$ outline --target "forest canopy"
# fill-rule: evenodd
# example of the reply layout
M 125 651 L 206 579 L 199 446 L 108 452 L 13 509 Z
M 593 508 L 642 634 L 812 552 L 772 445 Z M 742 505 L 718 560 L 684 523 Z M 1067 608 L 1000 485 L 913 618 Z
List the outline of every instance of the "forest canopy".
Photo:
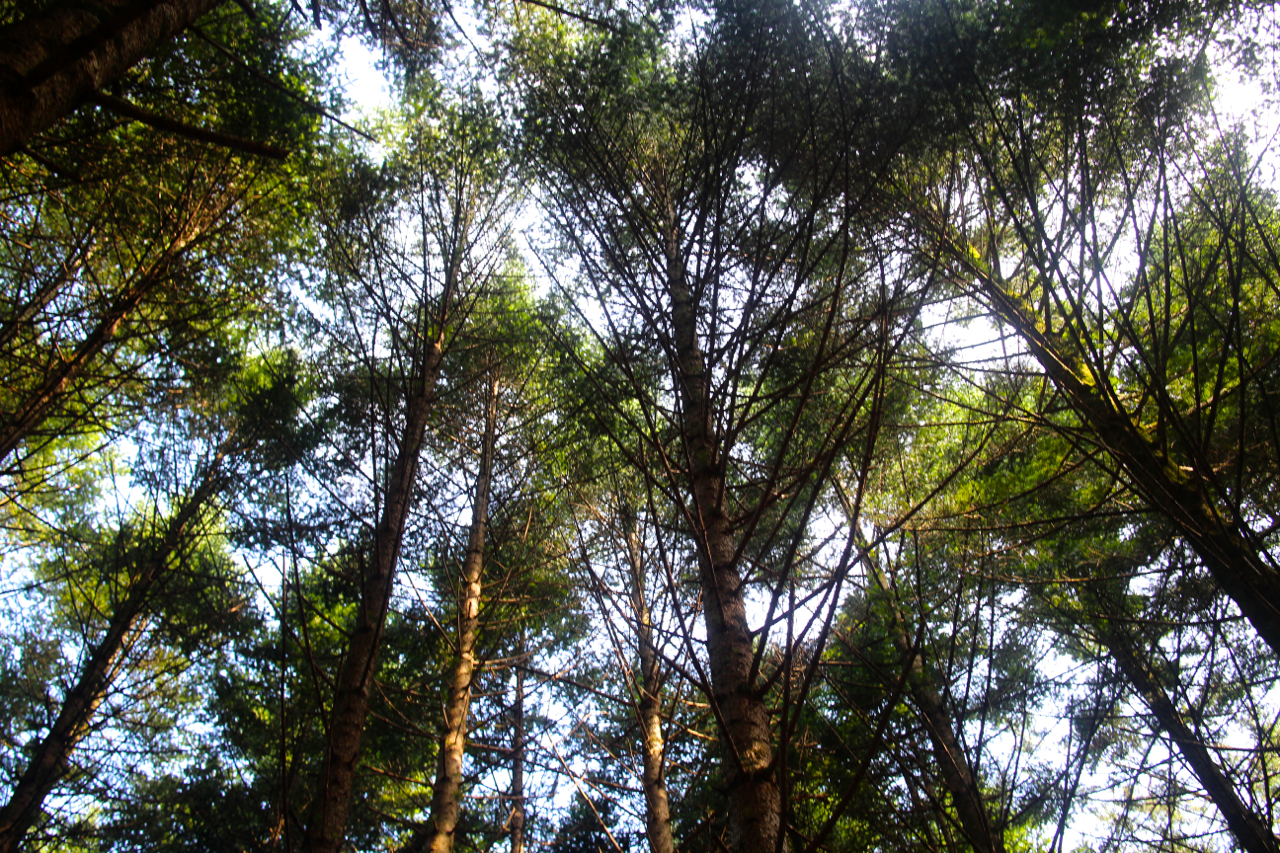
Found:
M 688 853 L 1280 853 L 1280 204 L 1276 192 L 1280 19 L 1271 3 L 994 0 L 597 0 L 434 3 L 423 0 L 7 0 L 0 16 L 0 851 L 346 851 Z M 393 82 L 394 104 L 362 111 L 342 90 L 341 48 L 361 43 Z

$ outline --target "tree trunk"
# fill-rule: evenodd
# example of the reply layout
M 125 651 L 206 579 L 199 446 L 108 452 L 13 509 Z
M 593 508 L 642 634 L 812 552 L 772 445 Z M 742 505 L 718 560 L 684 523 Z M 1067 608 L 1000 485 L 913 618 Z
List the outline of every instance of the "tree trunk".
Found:
M 138 556 L 137 575 L 131 578 L 127 595 L 113 613 L 103 636 L 85 661 L 75 685 L 67 694 L 55 722 L 37 747 L 6 805 L 0 811 L 0 853 L 11 853 L 17 849 L 26 833 L 39 817 L 44 799 L 67 771 L 71 753 L 87 732 L 94 714 L 114 680 L 117 662 L 150 599 L 154 587 L 163 580 L 171 559 L 186 539 L 189 528 L 206 502 L 216 494 L 224 484 L 219 456 L 207 469 L 200 484 L 170 520 L 160 541 L 147 547 Z
M 913 700 L 919 709 L 934 751 L 935 759 L 944 785 L 950 794 L 960 829 L 976 853 L 1005 853 L 1003 834 L 994 827 L 983 799 L 978 777 L 956 735 L 951 716 L 947 712 L 943 701 L 924 667 L 923 655 L 914 645 L 906 632 L 905 623 L 895 601 L 892 605 L 892 639 L 908 666 L 907 684 Z M 866 564 L 881 592 L 893 596 L 891 586 L 869 551 L 864 540 L 858 543 L 866 555 Z
M 363 578 L 360 602 L 335 689 L 334 704 L 329 727 L 322 787 L 307 833 L 307 848 L 314 853 L 337 853 L 345 839 L 346 827 L 379 649 L 429 412 L 442 357 L 442 334 L 428 345 L 412 386 L 395 458 L 387 477 L 381 517 L 375 531 L 373 559 Z
M 1241 801 L 1234 786 L 1222 771 L 1192 727 L 1177 709 L 1149 665 L 1141 648 L 1127 627 L 1127 617 L 1096 593 L 1092 596 L 1101 606 L 1104 616 L 1095 627 L 1098 638 L 1105 646 L 1129 683 L 1147 705 L 1161 727 L 1170 737 L 1223 817 L 1230 831 L 1246 853 L 1280 853 L 1280 845 L 1265 819 L 1258 815 Z
M 525 686 L 525 658 L 526 652 L 524 635 L 522 630 L 518 652 L 518 660 L 515 670 L 515 693 L 512 710 L 512 741 L 511 764 L 512 780 L 511 795 L 512 809 L 510 819 L 510 853 L 524 853 L 526 820 L 524 784 L 525 744 L 526 740 L 524 714 Z
M 665 747 L 661 724 L 661 704 L 662 678 L 657 650 L 654 644 L 652 623 L 646 597 L 643 561 L 637 515 L 631 507 L 624 506 L 621 513 L 625 530 L 629 567 L 631 572 L 632 604 L 636 627 L 641 680 L 637 712 L 643 744 L 642 787 L 646 802 L 646 833 L 651 853 L 673 853 L 674 845 L 671 831 L 669 801 L 665 780 Z
M 669 212 L 666 252 L 667 276 L 680 396 L 684 451 L 693 501 L 689 518 L 697 544 L 712 690 L 721 728 L 725 782 L 729 807 L 730 848 L 736 853 L 780 853 L 787 849 L 781 818 L 781 797 L 775 774 L 769 717 L 763 694 L 752 677 L 754 642 L 746 614 L 743 585 L 737 566 L 737 546 L 726 510 L 725 484 L 718 457 L 718 439 L 713 433 L 707 374 L 697 332 L 697 309 L 688 285 L 673 217 Z
M 477 475 L 471 525 L 461 579 L 462 585 L 459 604 L 457 649 L 452 661 L 445 707 L 444 730 L 438 753 L 437 770 L 428 820 L 424 826 L 415 832 L 405 849 L 409 853 L 427 850 L 433 853 L 451 853 L 459 819 L 464 757 L 472 680 L 476 663 L 475 649 L 478 633 L 488 507 L 492 473 L 497 411 L 497 376 L 495 370 L 491 375 L 486 403 L 484 436 L 479 469 Z
M 1111 391 L 1106 377 L 1100 377 L 1072 353 L 1061 339 L 1036 322 L 1034 312 L 982 264 L 977 253 L 940 226 L 940 235 L 950 253 L 978 280 L 980 288 L 1001 319 L 1017 331 L 1049 377 L 1089 428 L 1092 436 L 1125 473 L 1134 489 L 1151 507 L 1168 517 L 1184 540 L 1196 551 L 1219 586 L 1236 604 L 1271 649 L 1280 655 L 1280 575 L 1263 561 L 1246 525 L 1223 517 L 1213 501 L 1209 484 L 1199 471 L 1181 469 L 1161 453 L 1151 435 L 1131 418 Z
M 113 340 L 120 326 L 150 292 L 163 282 L 182 253 L 197 241 L 211 222 L 215 221 L 226 205 L 219 203 L 213 209 L 192 211 L 185 228 L 146 269 L 135 275 L 132 281 L 117 297 L 92 331 L 80 344 L 69 358 L 61 359 L 49 369 L 40 385 L 29 393 L 10 411 L 0 413 L 0 462 L 6 459 L 49 415 L 51 411 L 65 396 L 68 389 Z
M 79 106 L 88 96 L 110 82 L 224 0 L 63 0 L 0 31 L 0 156 L 8 155 Z

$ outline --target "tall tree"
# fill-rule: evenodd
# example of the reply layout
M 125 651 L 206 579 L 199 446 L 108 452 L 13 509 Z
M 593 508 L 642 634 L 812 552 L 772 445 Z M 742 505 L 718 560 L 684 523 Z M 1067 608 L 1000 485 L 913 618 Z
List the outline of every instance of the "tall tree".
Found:
M 1011 327 L 1137 495 L 1172 522 L 1267 644 L 1280 653 L 1280 573 L 1261 528 L 1249 518 L 1257 474 L 1275 470 L 1268 445 L 1251 439 L 1244 422 L 1273 423 L 1266 356 L 1256 352 L 1253 272 L 1274 266 L 1270 222 L 1235 142 L 1216 155 L 1195 144 L 1203 125 L 1194 106 L 1202 100 L 1204 61 L 1198 46 L 1224 24 L 1197 5 L 1169 4 L 1154 10 L 1107 6 L 1099 17 L 1083 13 L 1046 17 L 1018 8 L 951 28 L 951 5 L 939 2 L 920 15 L 956 60 L 943 70 L 933 55 L 912 60 L 963 129 L 944 137 L 961 143 L 951 175 L 974 188 L 967 204 L 957 183 L 922 204 L 919 221 L 935 242 L 936 250 L 1000 322 Z M 988 72 L 993 61 L 1019 61 L 1020 72 L 1001 79 Z M 1069 71 L 1056 77 L 1040 76 L 1055 50 Z M 1037 27 L 1044 35 L 1023 44 L 1008 41 Z M 1125 252 L 1135 260 L 1133 274 L 1119 271 Z M 1171 55 L 1155 61 L 1152 44 L 1164 45 Z M 1234 440 L 1217 432 L 1229 424 L 1238 424 Z M 1183 32 L 1198 32 L 1200 41 L 1184 43 Z
M 910 328 L 903 298 L 918 282 L 915 274 L 878 276 L 859 240 L 874 242 L 875 225 L 854 215 L 861 208 L 839 202 L 841 190 L 856 196 L 855 170 L 820 144 L 812 122 L 846 68 L 832 68 L 806 22 L 790 7 L 731 5 L 720 8 L 700 41 L 684 46 L 649 22 L 630 23 L 605 36 L 585 38 L 578 58 L 531 71 L 529 128 L 552 196 L 549 214 L 576 253 L 582 286 L 604 316 L 597 327 L 617 379 L 599 381 L 602 392 L 623 389 L 628 399 L 605 396 L 644 438 L 651 465 L 641 472 L 678 508 L 697 557 L 707 655 L 690 654 L 719 727 L 731 850 L 771 852 L 787 848 L 782 780 L 762 663 L 773 630 L 795 629 L 796 550 L 837 448 L 856 441 L 872 460 L 886 365 Z M 811 431 L 800 429 L 820 388 L 832 394 L 828 420 Z M 672 396 L 651 393 L 636 374 L 644 363 L 661 365 Z M 753 588 L 769 601 L 766 627 L 752 628 L 746 605 Z M 839 595 L 847 561 L 821 587 L 826 605 Z M 846 130 L 859 138 L 871 128 L 846 114 Z M 811 107 L 796 113 L 787 92 L 801 92 Z M 864 165 L 873 171 L 885 148 L 878 143 Z M 799 636 L 787 634 L 788 655 Z
M 405 849 L 409 851 L 429 850 L 433 853 L 452 852 L 461 804 L 464 757 L 476 660 L 485 567 L 485 550 L 496 438 L 499 377 L 495 366 L 491 365 L 478 379 L 483 388 L 479 400 L 483 413 L 483 427 L 472 500 L 471 519 L 458 585 L 459 591 L 454 655 L 446 677 L 443 732 L 439 750 L 430 811 L 424 829 L 415 833 Z
M 343 844 L 382 634 L 392 598 L 396 572 L 443 358 L 479 295 L 491 287 L 505 260 L 504 236 L 513 190 L 504 183 L 507 161 L 496 124 L 482 106 L 472 102 L 438 109 L 438 127 L 420 121 L 410 131 L 407 147 L 384 178 L 369 170 L 360 193 L 341 195 L 329 233 L 336 307 L 354 326 L 336 331 L 355 339 L 335 340 L 352 358 L 356 382 L 367 384 L 369 422 L 356 419 L 354 426 L 379 431 L 370 444 L 378 470 L 369 559 L 361 565 L 360 600 L 335 684 L 323 775 L 307 834 L 309 850 L 337 851 Z

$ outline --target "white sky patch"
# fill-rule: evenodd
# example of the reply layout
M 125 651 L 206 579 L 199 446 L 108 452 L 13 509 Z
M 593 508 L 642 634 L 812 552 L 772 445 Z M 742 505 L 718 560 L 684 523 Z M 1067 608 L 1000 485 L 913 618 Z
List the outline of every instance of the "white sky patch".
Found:
M 368 117 L 378 110 L 392 107 L 397 102 L 389 78 L 378 66 L 382 59 L 381 55 L 354 38 L 346 38 L 340 43 L 342 73 L 339 79 L 349 106 L 342 117 L 346 121 L 356 123 L 363 117 Z

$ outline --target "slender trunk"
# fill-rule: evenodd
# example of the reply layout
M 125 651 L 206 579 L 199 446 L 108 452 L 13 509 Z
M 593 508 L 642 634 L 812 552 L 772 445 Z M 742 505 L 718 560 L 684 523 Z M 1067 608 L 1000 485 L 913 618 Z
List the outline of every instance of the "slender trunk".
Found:
M 478 634 L 488 506 L 493 464 L 497 409 L 497 376 L 495 371 L 490 380 L 485 412 L 485 426 L 466 555 L 463 563 L 459 604 L 457 648 L 451 664 L 445 708 L 444 731 L 439 749 L 436 776 L 429 816 L 425 825 L 415 832 L 404 851 L 450 853 L 459 819 L 464 756 L 472 681 L 475 665 L 475 647 Z
M 512 710 L 512 739 L 511 768 L 512 778 L 511 795 L 512 809 L 509 823 L 511 836 L 510 853 L 524 853 L 526 818 L 524 786 L 525 741 L 524 703 L 525 695 L 525 657 L 526 651 L 524 634 L 521 632 L 517 666 L 515 672 L 515 693 Z
M 48 371 L 42 383 L 10 412 L 4 413 L 4 423 L 0 427 L 0 460 L 7 458 L 31 432 L 43 422 L 53 408 L 63 397 L 67 388 L 111 341 L 122 322 L 138 305 L 146 294 L 159 280 L 159 274 L 149 274 L 142 277 L 112 305 L 100 322 L 69 358 L 62 359 Z
M 657 650 L 653 641 L 653 628 L 645 590 L 645 580 L 637 515 L 631 507 L 625 505 L 621 513 L 625 529 L 629 566 L 631 571 L 632 603 L 636 624 L 641 683 L 637 711 L 643 743 L 642 787 L 646 802 L 646 833 L 651 853 L 673 853 L 674 847 L 670 821 L 669 799 L 665 779 L 665 746 L 661 723 L 661 705 L 662 677 Z
M 978 777 L 956 735 L 952 720 L 929 674 L 925 671 L 923 657 L 906 632 L 905 623 L 895 601 L 892 606 L 892 640 L 909 668 L 907 679 L 908 688 L 925 724 L 942 781 L 951 797 L 960 829 L 976 853 L 1004 853 L 1003 835 L 994 827 L 983 799 Z M 877 585 L 882 592 L 892 596 L 892 587 L 863 542 L 859 543 L 867 555 L 866 564 Z
M 1147 705 L 1161 727 L 1175 744 L 1226 822 L 1229 830 L 1246 853 L 1280 853 L 1280 844 L 1265 819 L 1254 812 L 1239 797 L 1235 787 L 1225 775 L 1204 744 L 1171 700 L 1147 661 L 1141 647 L 1126 627 L 1126 618 L 1104 604 L 1103 608 L 1108 614 L 1095 626 L 1098 638 L 1105 646 L 1129 683 Z
M 63 263 L 58 273 L 50 277 L 10 318 L 6 318 L 0 326 L 0 349 L 7 348 L 24 327 L 29 325 L 80 269 L 83 263 L 95 246 L 91 235 L 79 248 L 74 255 Z
M 46 8 L 0 30 L 0 157 L 11 153 L 69 113 L 93 94 L 224 0 L 61 0 Z
M 110 617 L 106 631 L 84 663 L 74 687 L 67 693 L 55 722 L 36 748 L 6 805 L 0 811 L 0 853 L 10 853 L 17 850 L 25 834 L 39 817 L 44 799 L 67 771 L 71 753 L 89 729 L 93 716 L 115 678 L 118 658 L 127 645 L 156 585 L 163 582 L 171 559 L 187 538 L 188 532 L 204 505 L 224 485 L 220 461 L 215 461 L 207 468 L 200 484 L 170 520 L 160 541 L 138 554 L 137 573 L 130 581 L 127 595 Z
M 183 252 L 198 239 L 208 222 L 214 221 L 221 204 L 206 217 L 193 218 L 186 223 L 187 227 L 146 269 L 136 275 L 133 280 L 117 297 L 88 336 L 83 340 L 70 357 L 61 359 L 49 369 L 39 386 L 26 394 L 11 411 L 0 412 L 0 463 L 13 453 L 26 437 L 42 423 L 67 393 L 68 389 L 113 340 L 120 326 L 150 292 L 167 279 L 173 265 Z
M 1036 322 L 1034 312 L 960 244 L 947 240 L 953 256 L 972 274 L 1001 319 L 1013 326 L 1051 379 L 1086 424 L 1094 437 L 1126 474 L 1134 489 L 1155 509 L 1169 518 L 1185 541 L 1195 550 L 1222 590 L 1234 601 L 1259 635 L 1276 653 L 1280 653 L 1280 574 L 1264 562 L 1244 522 L 1225 518 L 1214 503 L 1210 485 L 1199 471 L 1179 468 L 1160 451 L 1152 436 L 1131 418 L 1110 390 L 1106 377 L 1099 377 L 1077 357 L 1060 338 Z
M 423 328 L 408 330 L 421 346 L 407 379 L 405 421 L 398 441 L 395 458 L 385 480 L 382 513 L 374 532 L 373 564 L 364 568 L 360 602 L 335 687 L 321 788 L 307 830 L 305 848 L 310 853 L 338 853 L 344 841 L 380 646 L 428 419 L 441 366 L 454 299 L 463 284 L 463 264 L 470 225 L 470 217 L 454 199 L 445 256 L 445 278 L 432 325 L 428 322 L 426 305 L 418 305 Z M 434 337 L 428 337 L 427 327 L 434 329 Z
M 433 394 L 442 357 L 442 338 L 438 337 L 428 345 L 410 392 L 403 429 L 400 435 L 395 458 L 387 478 L 380 520 L 375 530 L 372 564 L 366 567 L 361 589 L 361 599 L 336 685 L 321 790 L 307 833 L 307 848 L 314 853 L 337 853 L 343 844 L 381 638 L 390 601 L 393 583 Z
M 768 712 L 762 692 L 752 678 L 754 642 L 746 613 L 743 584 L 737 565 L 737 545 L 730 525 L 709 396 L 708 379 L 697 333 L 697 312 L 687 280 L 674 223 L 668 228 L 666 252 L 668 285 L 682 413 L 683 442 L 693 499 L 690 518 L 697 543 L 713 700 L 722 729 L 723 766 L 729 809 L 730 848 L 736 853 L 778 853 L 787 849 L 781 819 L 781 797 L 776 778 Z

